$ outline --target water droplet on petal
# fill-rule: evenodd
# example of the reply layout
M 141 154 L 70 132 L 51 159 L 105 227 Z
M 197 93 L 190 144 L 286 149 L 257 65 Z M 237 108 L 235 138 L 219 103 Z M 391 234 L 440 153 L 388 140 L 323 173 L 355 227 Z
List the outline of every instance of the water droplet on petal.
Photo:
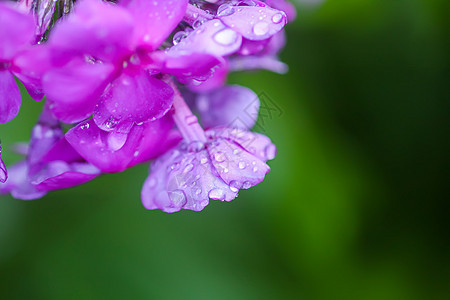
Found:
M 193 170 L 194 166 L 193 164 L 189 164 L 185 167 L 184 172 L 185 173 L 187 173 Z
M 169 194 L 169 198 L 173 204 L 174 205 L 177 207 L 182 207 L 187 203 L 187 199 L 185 193 L 181 190 L 176 190 L 172 192 L 167 193 Z
M 222 189 L 216 188 L 214 189 L 213 189 L 208 193 L 208 197 L 212 199 L 219 200 L 224 200 L 225 198 L 225 193 Z
M 260 36 L 267 34 L 269 30 L 269 24 L 265 22 L 259 22 L 254 25 L 253 30 L 254 34 Z
M 214 157 L 217 162 L 221 162 L 225 161 L 226 157 L 224 153 L 222 152 L 216 152 L 214 155 Z
M 196 195 L 200 195 L 202 191 L 200 188 L 196 190 L 195 193 Z
M 245 181 L 242 186 L 242 188 L 247 189 L 251 187 L 252 185 L 249 181 Z
M 246 163 L 244 162 L 239 162 L 238 166 L 240 170 L 241 169 L 245 169 L 246 165 Z
M 283 19 L 283 15 L 282 13 L 278 13 L 274 15 L 273 14 L 272 21 L 272 22 L 276 24 L 280 23 Z
M 202 157 L 204 158 L 200 158 L 202 159 L 200 160 L 201 164 L 205 164 L 209 161 L 208 160 L 206 157 Z
M 234 192 L 237 192 L 241 187 L 242 186 L 241 183 L 235 180 L 233 180 L 232 182 L 231 180 L 229 187 L 230 185 L 230 190 Z
M 228 28 L 225 28 L 215 33 L 213 37 L 214 41 L 221 45 L 227 46 L 232 44 L 237 41 L 238 35 L 234 30 Z

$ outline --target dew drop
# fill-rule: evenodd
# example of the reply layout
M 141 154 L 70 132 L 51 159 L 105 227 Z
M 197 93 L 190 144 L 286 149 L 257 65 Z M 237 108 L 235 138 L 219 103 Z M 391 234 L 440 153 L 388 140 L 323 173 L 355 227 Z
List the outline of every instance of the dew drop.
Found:
M 221 45 L 228 46 L 233 44 L 237 39 L 238 38 L 238 34 L 234 31 L 233 30 L 228 28 L 225 28 L 221 30 L 214 34 L 213 38 L 215 42 Z
M 259 22 L 255 24 L 253 28 L 253 31 L 255 35 L 262 36 L 268 33 L 269 29 L 269 24 L 265 22 Z
M 242 186 L 242 188 L 247 189 L 249 189 L 252 185 L 249 181 L 245 181 Z
M 242 185 L 241 184 L 241 183 L 235 180 L 233 180 L 232 182 L 231 180 L 229 187 L 230 185 L 230 190 L 234 192 L 237 192 Z
M 246 163 L 244 162 L 239 162 L 238 166 L 240 170 L 241 169 L 245 169 L 246 165 Z
M 273 14 L 272 21 L 272 22 L 276 24 L 280 23 L 283 19 L 283 14 L 279 13 L 278 13 L 274 15 Z
M 225 198 L 225 193 L 222 189 L 216 188 L 209 191 L 208 196 L 209 198 L 217 200 L 224 200 Z
M 193 164 L 189 164 L 185 167 L 184 172 L 185 174 L 193 170 L 194 166 Z
M 177 207 L 182 207 L 187 203 L 187 199 L 185 193 L 181 190 L 176 190 L 172 192 L 168 192 L 169 198 L 173 204 Z
M 218 162 L 224 162 L 226 158 L 224 153 L 222 152 L 216 152 L 214 155 L 215 160 Z

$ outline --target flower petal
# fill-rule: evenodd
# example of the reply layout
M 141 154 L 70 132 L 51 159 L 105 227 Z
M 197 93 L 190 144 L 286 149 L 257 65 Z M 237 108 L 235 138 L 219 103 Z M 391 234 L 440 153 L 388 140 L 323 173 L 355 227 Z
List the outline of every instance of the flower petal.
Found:
M 19 111 L 21 103 L 21 97 L 19 89 L 12 75 L 9 71 L 5 70 L 0 70 L 0 98 L 2 98 L 0 102 L 0 124 L 8 122 L 15 118 Z
M 135 74 L 130 74 L 124 73 L 111 84 L 102 96 L 94 113 L 94 119 L 96 123 L 102 130 L 109 131 L 113 130 L 122 133 L 127 133 L 135 123 L 137 124 L 157 119 L 163 116 L 170 109 L 173 99 L 173 91 L 171 87 L 164 82 L 151 76 L 146 71 L 140 70 Z
M 210 128 L 220 126 L 225 126 L 234 128 L 238 128 L 246 130 L 251 128 L 255 125 L 258 115 L 260 104 L 258 97 L 253 91 L 245 87 L 234 85 L 230 85 L 218 89 L 212 92 L 197 95 L 196 105 L 200 115 L 202 123 L 205 127 Z
M 287 18 L 285 13 L 271 8 L 262 4 L 255 6 L 231 6 L 224 4 L 228 6 L 227 9 L 220 9 L 219 7 L 218 17 L 223 23 L 237 32 L 249 40 L 263 40 L 272 36 L 281 30 L 287 24 Z
M 46 94 L 47 98 L 51 103 L 50 107 L 55 116 L 62 121 L 68 123 L 73 123 L 81 121 L 85 119 L 92 114 L 98 99 L 105 89 L 114 70 L 113 65 L 100 63 L 90 64 L 81 60 L 75 60 L 62 68 L 54 69 L 45 74 L 43 78 L 43 87 Z
M 56 26 L 52 32 L 47 45 L 54 50 L 55 55 L 69 56 L 74 54 L 83 55 L 87 54 L 103 61 L 112 62 L 117 62 L 129 55 L 133 49 L 131 32 L 133 32 L 133 18 L 126 10 L 119 6 L 96 0 L 83 0 L 75 5 L 74 12 Z
M 5 183 L 8 177 L 7 170 L 5 165 L 2 159 L 1 158 L 2 147 L 0 145 L 0 183 Z
M 188 0 L 176 0 L 172 1 L 162 0 L 154 0 L 150 1 L 146 0 L 124 0 L 119 2 L 119 5 L 126 7 L 133 17 L 135 23 L 135 27 L 133 33 L 133 41 L 139 46 L 149 47 L 152 50 L 156 49 L 170 34 L 176 27 L 182 19 L 186 11 Z
M 87 182 L 97 177 L 100 173 L 99 169 L 88 163 L 73 163 L 69 164 L 63 161 L 54 161 L 49 163 L 38 173 L 33 178 L 32 183 L 39 191 L 49 191 L 73 187 Z
M 193 31 L 189 33 L 189 35 L 174 46 L 168 51 L 169 54 L 173 54 L 177 53 L 181 54 L 192 53 L 207 53 L 218 57 L 230 55 L 238 51 L 242 42 L 242 36 L 232 29 L 224 25 L 221 21 L 216 19 L 216 20 L 207 21 Z
M 265 174 L 270 171 L 270 167 L 257 157 L 248 152 L 237 144 L 224 139 L 217 139 L 216 143 L 207 148 L 211 161 L 218 173 L 218 174 L 231 188 L 238 189 L 242 188 L 247 189 L 263 181 Z
M 10 3 L 4 2 L 0 2 L 0 44 L 0 60 L 7 61 L 12 59 L 16 53 L 25 47 L 31 45 L 34 39 L 35 24 L 32 16 L 21 12 Z
M 84 159 L 100 169 L 103 172 L 113 173 L 122 171 L 127 168 L 130 163 L 134 158 L 134 154 L 138 147 L 141 139 L 144 128 L 143 126 L 134 126 L 126 136 L 125 141 L 121 147 L 117 149 L 116 132 L 106 132 L 97 127 L 94 121 L 90 119 L 79 124 L 75 127 L 69 130 L 66 134 L 66 139 L 72 146 Z
M 0 194 L 6 194 L 10 193 L 14 198 L 24 200 L 32 200 L 40 198 L 44 196 L 47 192 L 38 190 L 29 182 L 28 175 L 28 165 L 26 161 L 22 161 L 10 167 L 9 168 L 9 177 L 8 181 L 4 184 L 0 183 Z

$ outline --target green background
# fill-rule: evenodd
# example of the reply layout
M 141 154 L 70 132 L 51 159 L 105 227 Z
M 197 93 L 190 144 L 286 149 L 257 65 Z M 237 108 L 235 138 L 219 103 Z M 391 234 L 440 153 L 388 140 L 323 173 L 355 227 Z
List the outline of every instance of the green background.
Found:
M 278 157 L 269 163 L 272 169 L 262 184 L 242 193 L 231 203 L 213 202 L 201 213 L 186 211 L 174 214 L 145 210 L 140 203 L 140 190 L 147 174 L 147 166 L 138 166 L 123 173 L 103 176 L 83 186 L 52 193 L 40 200 L 27 202 L 0 195 L 0 299 L 365 299 L 450 299 L 449 218 L 449 88 L 449 6 L 447 0 L 329 0 L 319 7 L 301 6 L 297 20 L 288 26 L 288 44 L 281 57 L 291 68 L 285 76 L 265 72 L 234 74 L 229 82 L 242 84 L 268 96 L 283 110 L 282 115 L 266 119 L 262 127 L 278 147 Z M 41 106 L 25 98 L 22 109 L 16 120 L 0 126 L 5 161 L 9 164 L 17 160 L 9 147 L 15 142 L 27 140 Z

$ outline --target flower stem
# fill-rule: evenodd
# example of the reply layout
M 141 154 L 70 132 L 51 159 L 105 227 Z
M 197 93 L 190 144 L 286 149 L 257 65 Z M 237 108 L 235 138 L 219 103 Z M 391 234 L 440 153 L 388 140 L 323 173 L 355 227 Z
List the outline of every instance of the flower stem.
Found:
M 204 143 L 207 141 L 205 133 L 203 129 L 198 122 L 197 117 L 193 114 L 184 100 L 176 85 L 171 78 L 166 82 L 174 89 L 174 94 L 173 107 L 174 111 L 173 118 L 184 139 L 189 143 L 194 142 L 200 142 Z

